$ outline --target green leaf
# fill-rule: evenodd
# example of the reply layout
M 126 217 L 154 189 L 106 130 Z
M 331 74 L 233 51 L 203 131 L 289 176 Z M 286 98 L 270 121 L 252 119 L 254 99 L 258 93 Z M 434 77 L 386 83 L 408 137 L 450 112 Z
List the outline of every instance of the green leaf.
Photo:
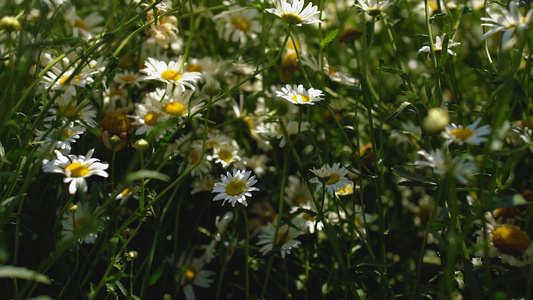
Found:
M 0 266 L 0 278 L 16 278 L 35 281 L 41 283 L 47 284 L 51 284 L 53 282 L 45 275 L 41 274 L 37 272 L 23 267 L 9 266 Z
M 392 120 L 396 118 L 402 113 L 404 109 L 410 105 L 411 105 L 411 103 L 406 101 L 407 102 L 403 102 L 397 110 L 390 116 L 386 119 L 386 122 L 390 122 Z
M 164 174 L 151 170 L 140 170 L 129 174 L 126 178 L 126 182 L 132 182 L 140 179 L 144 179 L 148 178 L 157 179 L 166 182 L 170 181 L 170 177 Z
M 333 40 L 337 35 L 339 31 L 340 30 L 336 29 L 332 31 L 325 37 L 324 38 L 320 43 L 320 47 L 323 48 Z
M 528 203 L 526 199 L 520 194 L 514 194 L 512 195 L 495 195 L 492 199 L 491 204 L 493 209 L 498 208 L 504 208 L 527 204 Z
M 159 268 L 156 270 L 154 274 L 150 275 L 149 282 L 149 283 L 147 284 L 152 285 L 157 282 L 157 281 L 161 276 L 164 270 L 165 264 L 163 264 L 165 263 L 161 264 Z
M 384 267 L 388 267 L 392 265 L 391 263 L 380 261 L 374 260 L 369 257 L 365 257 L 356 262 L 355 261 L 355 266 L 369 266 Z
M 119 282 L 121 281 L 116 281 L 116 284 L 119 289 L 126 298 L 128 298 L 128 293 L 124 286 Z
M 386 67 L 382 67 L 378 69 L 378 70 L 389 73 L 395 74 L 399 76 L 403 76 L 407 75 L 407 72 L 403 71 L 404 70 L 394 68 Z
M 410 91 L 404 91 L 406 92 L 402 92 L 407 96 L 408 99 L 412 101 L 416 101 L 420 99 L 414 92 Z
M 395 173 L 401 177 L 414 181 L 423 182 L 435 185 L 437 183 L 435 179 L 425 176 L 413 173 L 412 173 L 408 171 L 402 167 L 397 165 L 392 168 L 392 169 Z

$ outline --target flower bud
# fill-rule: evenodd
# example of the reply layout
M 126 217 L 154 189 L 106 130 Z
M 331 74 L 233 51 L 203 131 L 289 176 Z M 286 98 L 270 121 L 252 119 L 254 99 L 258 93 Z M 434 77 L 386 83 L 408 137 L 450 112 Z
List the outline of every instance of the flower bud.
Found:
M 147 150 L 149 146 L 149 142 L 144 139 L 138 139 L 134 144 L 134 148 L 138 151 L 143 151 Z
M 423 122 L 423 127 L 425 131 L 429 134 L 437 134 L 444 130 L 446 126 L 450 121 L 450 117 L 447 111 L 441 108 L 430 108 L 426 117 Z
M 14 17 L 12 16 L 5 16 L 1 19 L 0 20 L 0 29 L 2 29 L 8 32 L 12 32 L 20 30 L 21 26 L 20 22 Z
M 74 204 L 72 204 L 68 209 L 68 211 L 71 213 L 73 213 L 77 212 L 79 208 L 78 205 Z
M 133 250 L 129 252 L 128 252 L 126 256 L 131 260 L 133 260 L 137 258 L 138 256 L 138 252 Z

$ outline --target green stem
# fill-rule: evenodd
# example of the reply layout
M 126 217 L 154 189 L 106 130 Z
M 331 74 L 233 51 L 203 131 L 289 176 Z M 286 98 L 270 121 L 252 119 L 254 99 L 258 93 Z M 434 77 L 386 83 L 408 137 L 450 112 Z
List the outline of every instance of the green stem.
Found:
M 247 214 L 245 206 L 242 206 L 243 216 L 244 216 L 245 230 L 246 239 L 245 244 L 245 294 L 246 300 L 248 300 L 250 291 L 249 284 L 249 263 L 250 259 L 249 258 L 249 243 L 250 241 L 249 226 Z

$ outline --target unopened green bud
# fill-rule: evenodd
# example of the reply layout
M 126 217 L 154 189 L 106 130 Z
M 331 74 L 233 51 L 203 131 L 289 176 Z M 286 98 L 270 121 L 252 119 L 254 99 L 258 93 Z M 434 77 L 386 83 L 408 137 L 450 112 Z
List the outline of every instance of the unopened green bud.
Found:
M 21 26 L 20 22 L 14 17 L 12 16 L 5 16 L 1 19 L 0 20 L 0 29 L 7 30 L 5 31 L 11 32 L 20 30 Z
M 77 212 L 79 208 L 78 205 L 74 204 L 72 204 L 68 209 L 68 211 L 71 213 L 73 213 Z
M 129 252 L 128 252 L 126 256 L 130 259 L 133 260 L 137 258 L 138 256 L 138 252 L 133 250 Z
M 143 151 L 147 150 L 149 146 L 149 142 L 144 139 L 138 139 L 134 144 L 134 148 L 138 151 Z

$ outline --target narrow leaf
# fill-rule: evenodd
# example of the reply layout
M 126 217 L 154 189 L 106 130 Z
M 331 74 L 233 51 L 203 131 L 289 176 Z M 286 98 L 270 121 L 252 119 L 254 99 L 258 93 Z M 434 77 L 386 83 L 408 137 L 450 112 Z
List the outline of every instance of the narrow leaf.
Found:
M 126 181 L 128 182 L 132 182 L 136 180 L 149 178 L 156 179 L 167 182 L 170 181 L 170 177 L 164 174 L 151 170 L 140 170 L 130 174 L 126 177 Z
M 339 31 L 340 30 L 336 29 L 332 31 L 325 37 L 324 38 L 320 43 L 320 47 L 323 48 L 333 40 L 337 35 Z
M 157 281 L 161 276 L 164 270 L 165 265 L 164 263 L 160 265 L 160 267 L 156 270 L 154 274 L 150 275 L 149 281 L 149 285 L 152 285 L 157 282 Z
M 46 284 L 52 284 L 51 280 L 45 275 L 41 274 L 37 272 L 23 267 L 9 266 L 0 266 L 0 278 L 17 278 L 21 279 L 30 280 Z
M 403 102 L 397 110 L 390 116 L 386 119 L 386 122 L 389 122 L 394 119 L 398 117 L 403 111 L 407 106 L 411 105 L 411 103 L 406 101 L 407 102 Z
M 411 180 L 415 181 L 428 183 L 432 184 L 436 184 L 436 183 L 435 179 L 425 176 L 418 174 L 413 173 L 406 170 L 402 167 L 397 165 L 392 168 L 392 169 L 395 173 L 401 177 Z

